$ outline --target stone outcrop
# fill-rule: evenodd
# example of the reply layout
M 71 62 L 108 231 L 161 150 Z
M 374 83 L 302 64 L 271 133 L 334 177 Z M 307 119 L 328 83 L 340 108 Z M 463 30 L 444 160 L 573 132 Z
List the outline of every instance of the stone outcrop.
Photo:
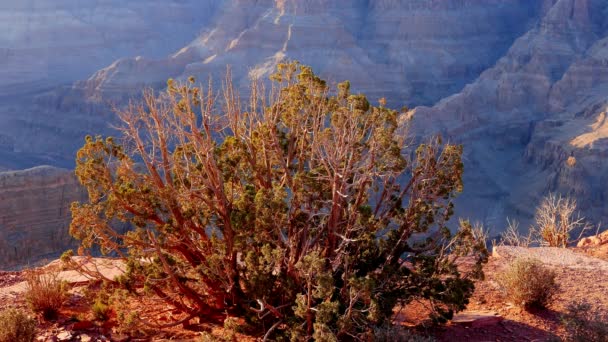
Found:
M 460 325 L 467 327 L 474 328 L 488 327 L 487 326 L 495 325 L 503 321 L 503 317 L 497 313 L 492 311 L 466 311 L 455 314 L 450 323 Z
M 0 173 L 0 269 L 5 269 L 38 261 L 44 258 L 54 258 L 66 249 L 74 246 L 74 242 L 69 235 L 68 230 L 70 219 L 70 204 L 74 201 L 86 199 L 86 193 L 80 187 L 72 171 L 44 166 L 22 171 L 10 171 Z
M 592 236 L 583 238 L 577 243 L 577 247 L 581 248 L 598 247 L 604 245 L 608 245 L 608 231 L 604 231 L 606 232 Z
M 547 266 L 558 268 L 565 268 L 585 270 L 601 273 L 608 271 L 608 261 L 576 252 L 572 249 L 556 247 L 537 247 L 531 248 L 511 246 L 494 246 L 492 253 L 493 258 L 501 258 L 510 261 L 518 259 L 535 259 Z

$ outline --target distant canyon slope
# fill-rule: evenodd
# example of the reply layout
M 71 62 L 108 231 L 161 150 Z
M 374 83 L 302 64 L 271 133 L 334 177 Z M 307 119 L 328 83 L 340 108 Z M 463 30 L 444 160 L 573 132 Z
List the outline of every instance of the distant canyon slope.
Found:
M 411 133 L 420 139 L 439 132 L 445 139 L 465 145 L 465 190 L 457 202 L 457 215 L 479 220 L 497 232 L 503 229 L 507 216 L 528 223 L 540 198 L 551 191 L 577 197 L 582 211 L 595 222 L 608 222 L 608 144 L 608 0 L 229 0 L 133 0 L 39 0 L 15 1 L 0 0 L 0 171 L 46 164 L 68 168 L 73 167 L 74 154 L 85 134 L 108 134 L 113 120 L 108 104 L 120 104 L 139 94 L 144 86 L 162 89 L 168 78 L 184 79 L 192 75 L 201 80 L 220 80 L 229 64 L 237 86 L 245 87 L 251 77 L 266 78 L 279 61 L 294 59 L 309 65 L 331 83 L 349 79 L 354 89 L 376 99 L 384 96 L 395 109 L 405 105 L 414 108 Z M 17 198 L 0 197 L 0 208 L 8 201 L 21 208 L 33 206 L 61 208 L 53 196 L 37 195 L 35 191 Z M 0 235 L 36 240 L 45 236 L 38 228 L 19 235 L 2 231 L 10 218 L 0 217 Z M 63 230 L 46 215 L 32 215 L 51 230 Z M 73 191 L 75 199 L 84 194 Z

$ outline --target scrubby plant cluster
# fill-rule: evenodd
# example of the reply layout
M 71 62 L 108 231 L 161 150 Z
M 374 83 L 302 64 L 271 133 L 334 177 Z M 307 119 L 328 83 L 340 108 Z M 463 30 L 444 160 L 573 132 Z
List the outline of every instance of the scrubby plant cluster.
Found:
M 577 204 L 575 199 L 551 193 L 543 198 L 536 209 L 534 218 L 535 224 L 530 227 L 527 235 L 521 235 L 519 231 L 519 225 L 517 221 L 511 221 L 507 218 L 507 226 L 505 230 L 501 235 L 500 244 L 505 245 L 524 247 L 528 247 L 533 244 L 536 245 L 565 248 L 579 240 L 587 232 L 592 228 L 590 224 L 580 214 L 577 210 Z
M 592 309 L 591 305 L 587 302 L 571 302 L 566 308 L 566 312 L 562 317 L 562 321 L 567 335 L 568 341 L 579 342 L 608 342 L 608 313 Z
M 497 280 L 508 300 L 514 304 L 526 308 L 544 308 L 550 304 L 559 290 L 559 285 L 556 281 L 556 273 L 542 264 L 541 262 L 535 259 L 527 259 L 517 259 L 505 270 L 498 275 Z
M 267 338 L 335 340 L 372 338 L 376 328 L 390 323 L 394 307 L 420 298 L 430 302 L 436 319 L 446 319 L 466 305 L 487 254 L 484 243 L 466 221 L 453 237 L 446 225 L 453 212 L 452 198 L 462 189 L 462 147 L 435 139 L 414 149 L 406 144 L 399 124 L 400 114 L 383 106 L 372 106 L 364 96 L 352 94 L 348 81 L 332 89 L 306 66 L 292 63 L 279 65 L 269 90 L 254 82 L 250 90 L 251 97 L 243 104 L 228 78 L 217 95 L 211 87 L 197 87 L 193 78 L 186 85 L 169 80 L 167 91 L 157 96 L 148 91 L 142 104 L 134 104 L 118 113 L 122 123 L 122 139 L 88 137 L 77 155 L 76 174 L 89 193 L 89 202 L 72 204 L 71 234 L 82 241 L 81 255 L 95 247 L 124 259 L 129 267 L 126 275 L 117 281 L 135 297 L 153 295 L 184 314 L 183 320 L 213 312 L 228 312 L 231 316 L 245 318 L 252 326 L 262 327 Z M 477 263 L 471 272 L 461 273 L 455 265 L 459 255 L 474 255 Z
M 0 342 L 29 342 L 34 341 L 37 324 L 35 320 L 29 317 L 22 311 L 15 309 L 5 309 L 0 311 Z

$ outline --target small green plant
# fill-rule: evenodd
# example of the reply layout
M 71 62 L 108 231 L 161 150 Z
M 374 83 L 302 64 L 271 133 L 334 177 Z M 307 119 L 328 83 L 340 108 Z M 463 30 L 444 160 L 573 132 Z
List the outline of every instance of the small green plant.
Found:
M 74 254 L 73 250 L 69 249 L 71 250 L 67 250 L 61 254 L 60 259 L 63 263 L 69 263 L 74 255 Z
M 241 331 L 241 329 L 239 325 L 238 319 L 234 317 L 227 317 L 224 321 L 224 334 L 223 339 L 228 342 L 237 340 L 237 333 Z
M 97 299 L 93 304 L 91 308 L 94 315 L 95 319 L 102 321 L 106 321 L 109 319 L 110 311 L 111 313 L 111 308 L 105 303 L 101 300 Z
M 34 340 L 36 327 L 36 321 L 28 316 L 20 310 L 12 309 L 7 309 L 0 311 L 0 342 L 30 342 Z
M 128 291 L 123 289 L 116 289 L 109 298 L 108 301 L 111 305 L 116 317 L 117 324 L 116 329 L 120 334 L 126 334 L 130 336 L 142 335 L 145 332 L 142 326 L 138 311 L 133 311 L 128 305 Z
M 525 308 L 544 308 L 550 303 L 555 295 L 558 291 L 559 287 L 555 280 L 556 276 L 554 271 L 544 266 L 540 261 L 533 259 L 517 259 L 512 263 L 508 269 L 500 273 L 497 280 L 506 295 L 507 299 L 515 304 Z
M 35 312 L 40 313 L 45 320 L 51 320 L 57 318 L 58 313 L 64 302 L 66 297 L 66 293 L 65 284 L 58 278 L 58 272 L 53 271 L 32 270 L 26 273 L 26 280 L 27 284 L 26 293 L 26 299 L 31 308 Z
M 209 332 L 205 332 L 202 332 L 200 337 L 198 340 L 198 342 L 215 342 L 220 341 L 219 339 Z
M 580 342 L 608 342 L 608 314 L 599 312 L 592 309 L 590 304 L 586 302 L 575 302 L 569 304 L 566 309 L 566 313 L 562 317 L 562 321 L 568 337 L 567 341 Z

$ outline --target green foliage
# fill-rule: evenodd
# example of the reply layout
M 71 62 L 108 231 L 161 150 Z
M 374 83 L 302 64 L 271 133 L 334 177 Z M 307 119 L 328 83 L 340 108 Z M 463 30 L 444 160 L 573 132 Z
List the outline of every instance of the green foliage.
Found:
M 91 309 L 94 315 L 95 319 L 102 321 L 106 321 L 108 320 L 110 316 L 111 308 L 105 303 L 101 300 L 99 299 L 95 301 L 91 307 Z
M 555 282 L 556 275 L 554 271 L 543 265 L 540 261 L 533 259 L 517 259 L 506 270 L 501 273 L 497 279 L 508 299 L 515 304 L 525 308 L 545 308 L 553 299 L 559 290 L 559 285 Z
M 135 295 L 134 293 L 124 289 L 116 289 L 107 300 L 112 312 L 115 314 L 117 326 L 115 328 L 118 333 L 133 336 L 145 335 L 145 329 L 143 329 L 140 319 L 140 314 L 137 310 L 133 310 L 132 306 L 128 305 L 129 296 Z
M 159 97 L 147 92 L 142 105 L 134 105 L 118 113 L 124 124 L 124 140 L 88 137 L 77 155 L 76 175 L 89 192 L 89 202 L 72 204 L 71 234 L 81 241 L 83 251 L 98 245 L 103 253 L 115 253 L 127 262 L 127 274 L 119 280 L 134 297 L 156 295 L 178 310 L 192 316 L 222 310 L 265 329 L 267 338 L 301 340 L 312 338 L 328 341 L 367 336 L 390 320 L 394 307 L 421 297 L 434 303 L 434 317 L 441 322 L 466 305 L 488 254 L 474 229 L 465 221 L 453 237 L 446 226 L 453 213 L 452 199 L 462 188 L 462 148 L 433 139 L 411 151 L 400 131 L 400 114 L 383 106 L 373 107 L 364 95 L 351 93 L 348 81 L 339 85 L 335 92 L 306 65 L 281 63 L 273 77 L 273 90 L 265 95 L 255 83 L 245 107 L 228 81 L 221 95 L 195 86 L 193 81 L 182 85 L 170 79 L 167 91 Z M 460 255 L 475 255 L 477 264 L 472 273 L 463 275 L 454 264 Z M 124 233 L 119 227 L 128 224 L 133 229 Z
M 73 249 L 72 251 L 71 249 L 62 253 L 61 257 L 60 255 L 60 260 L 64 263 L 69 263 L 74 255 Z
M 34 340 L 36 328 L 37 325 L 35 320 L 27 316 L 26 314 L 19 310 L 13 309 L 5 309 L 0 311 L 0 342 L 30 342 Z
M 575 302 L 569 304 L 566 309 L 566 313 L 562 317 L 562 322 L 568 337 L 568 341 L 579 342 L 608 342 L 608 314 L 593 310 L 590 304 L 586 302 Z

